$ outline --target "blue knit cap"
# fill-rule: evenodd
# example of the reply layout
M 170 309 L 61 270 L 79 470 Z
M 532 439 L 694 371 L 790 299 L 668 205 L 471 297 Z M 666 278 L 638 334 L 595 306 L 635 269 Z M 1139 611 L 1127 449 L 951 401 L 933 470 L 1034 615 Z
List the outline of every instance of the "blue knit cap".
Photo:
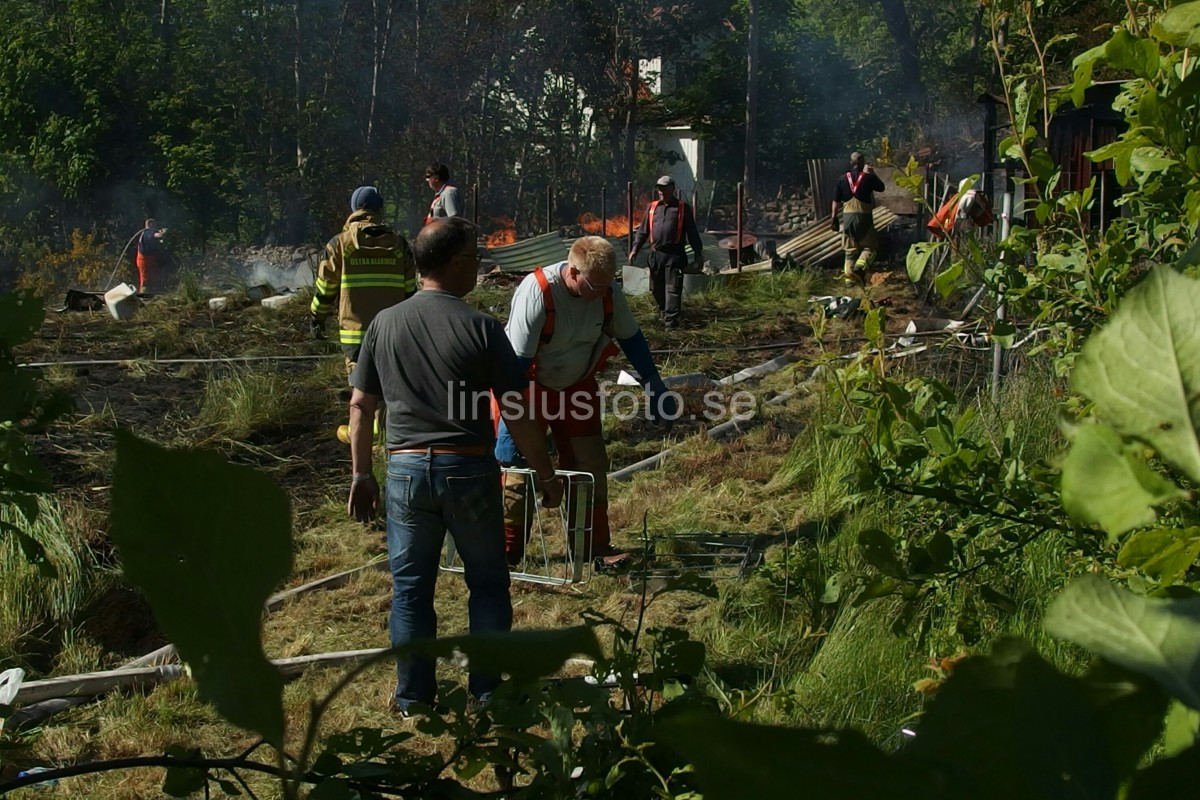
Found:
M 351 212 L 357 211 L 361 209 L 376 210 L 382 209 L 383 205 L 383 198 L 377 189 L 373 186 L 361 186 L 352 193 L 350 201 Z

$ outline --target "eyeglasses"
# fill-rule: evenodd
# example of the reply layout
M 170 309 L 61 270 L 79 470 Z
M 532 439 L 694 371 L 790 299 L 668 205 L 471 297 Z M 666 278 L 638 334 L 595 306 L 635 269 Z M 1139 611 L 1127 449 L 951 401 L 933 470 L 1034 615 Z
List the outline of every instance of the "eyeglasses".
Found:
M 458 253 L 454 256 L 465 258 L 472 258 L 475 260 L 477 267 L 481 264 L 483 256 L 483 252 L 478 250 L 475 254 L 467 253 Z
M 611 288 L 611 284 L 603 287 L 597 287 L 591 283 L 589 279 L 581 272 L 576 271 L 579 277 L 590 291 L 598 294 L 606 292 Z

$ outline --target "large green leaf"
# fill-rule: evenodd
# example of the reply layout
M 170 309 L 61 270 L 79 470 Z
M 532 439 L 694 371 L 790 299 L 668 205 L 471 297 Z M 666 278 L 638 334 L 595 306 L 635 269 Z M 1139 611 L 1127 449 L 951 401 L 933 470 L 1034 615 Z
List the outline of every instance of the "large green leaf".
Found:
M 1165 755 L 1170 756 L 1178 755 L 1196 744 L 1197 735 L 1200 730 L 1200 711 L 1188 707 L 1178 701 L 1172 701 L 1166 715 L 1165 728 L 1163 735 L 1163 750 Z
M 877 528 L 863 529 L 858 536 L 858 545 L 859 551 L 865 561 L 885 575 L 897 578 L 905 577 L 905 573 L 899 562 L 896 553 L 896 542 L 885 532 Z
M 168 766 L 161 789 L 165 795 L 175 798 L 184 798 L 204 790 L 207 782 L 205 769 L 188 766 Z M 191 750 L 175 744 L 166 748 L 166 754 L 183 759 L 198 759 L 203 755 L 197 750 Z
M 1150 39 L 1137 38 L 1122 28 L 1116 31 L 1106 46 L 1105 53 L 1106 60 L 1114 69 L 1131 71 L 1139 78 L 1151 79 L 1157 74 L 1160 60 L 1158 44 Z
M 6 344 L 10 349 L 31 339 L 40 328 L 44 318 L 44 306 L 40 299 L 31 292 L 0 293 L 0 341 Z
M 1072 388 L 1095 401 L 1098 414 L 1112 424 L 1119 434 L 1149 443 L 1167 460 L 1200 483 L 1200 444 L 1197 440 L 1196 414 L 1200 411 L 1200 283 L 1164 267 L 1158 267 L 1137 287 L 1128 294 L 1108 324 L 1086 342 L 1072 376 Z
M 921 279 L 931 258 L 937 251 L 946 245 L 941 242 L 918 242 L 909 247 L 906 257 L 906 268 L 910 280 L 915 283 Z
M 705 800 L 745 800 L 749 798 L 786 798 L 790 797 L 835 798 L 938 797 L 934 783 L 920 767 L 910 767 L 889 758 L 857 731 L 829 732 L 757 725 L 706 716 L 680 715 L 656 725 L 658 741 L 665 743 L 693 765 Z
M 1153 677 L 1170 693 L 1193 708 L 1200 708 L 1200 599 L 1172 600 L 1143 597 L 1118 587 L 1098 576 L 1086 576 L 1073 581 L 1050 606 L 1043 624 L 1051 635 L 1070 640 L 1123 667 Z
M 117 434 L 117 458 L 113 493 L 112 536 L 119 547 L 125 576 L 144 591 L 164 633 L 190 667 L 201 697 L 213 703 L 224 718 L 277 744 L 283 738 L 282 677 L 263 653 L 260 624 L 264 603 L 291 568 L 290 510 L 286 494 L 266 476 L 248 467 L 227 464 L 217 453 L 168 450 L 122 431 Z
M 472 669 L 499 674 L 506 673 L 516 680 L 529 680 L 551 674 L 561 668 L 566 659 L 576 655 L 587 655 L 597 658 L 603 657 L 600 645 L 592 629 L 586 625 L 556 630 L 522 630 L 510 632 L 452 637 L 415 642 L 404 647 L 404 652 L 446 658 L 460 653 L 466 656 Z
M 1193 746 L 1177 756 L 1159 760 L 1145 769 L 1138 772 L 1127 795 L 1125 800 L 1162 800 L 1166 798 L 1189 796 L 1195 793 L 1196 787 L 1200 785 L 1200 746 Z
M 1187 530 L 1163 529 L 1142 531 L 1131 536 L 1120 551 L 1118 562 L 1121 566 L 1137 568 L 1166 585 L 1173 583 L 1180 579 L 1200 556 L 1200 528 L 1191 528 Z
M 1074 74 L 1074 79 L 1070 92 L 1072 103 L 1077 108 L 1083 108 L 1085 101 L 1085 91 L 1092 83 L 1092 76 L 1096 62 L 1105 57 L 1106 45 L 1099 45 L 1075 57 L 1072 63 Z
M 1168 10 L 1152 28 L 1152 34 L 1161 40 L 1174 45 L 1186 47 L 1200 45 L 1200 2 L 1193 1 L 1180 4 Z
M 1079 681 L 1059 673 L 1023 643 L 1008 639 L 999 643 L 991 655 L 973 657 L 955 666 L 953 674 L 933 697 L 919 723 L 916 736 L 900 754 L 903 759 L 942 766 L 949 782 L 947 796 L 988 800 L 1071 798 L 1112 800 L 1118 786 L 1101 716 Z
M 933 284 L 940 297 L 946 298 L 963 286 L 964 270 L 964 261 L 955 261 L 946 269 L 937 275 L 934 279 Z
M 1098 659 L 1082 680 L 1082 687 L 1099 714 L 1114 772 L 1119 782 L 1127 782 L 1148 753 L 1160 740 L 1164 726 L 1164 716 L 1170 704 L 1176 702 L 1150 677 Z
M 1078 521 L 1101 526 L 1114 539 L 1130 530 L 1152 524 L 1157 517 L 1153 507 L 1187 496 L 1185 492 L 1152 470 L 1136 450 L 1125 445 L 1112 429 L 1104 425 L 1084 425 L 1077 429 L 1070 449 L 1062 467 L 1062 499 L 1065 509 Z
M 1161 171 L 1177 164 L 1177 160 L 1167 157 L 1161 148 L 1144 146 L 1135 148 L 1132 153 L 1130 164 L 1135 171 L 1145 173 Z

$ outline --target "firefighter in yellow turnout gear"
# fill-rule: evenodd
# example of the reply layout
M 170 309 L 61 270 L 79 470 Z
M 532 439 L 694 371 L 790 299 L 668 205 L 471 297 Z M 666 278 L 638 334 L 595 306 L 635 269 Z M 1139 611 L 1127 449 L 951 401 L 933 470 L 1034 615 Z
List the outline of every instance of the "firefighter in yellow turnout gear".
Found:
M 878 249 L 878 235 L 873 224 L 873 212 L 875 205 L 874 193 L 885 191 L 885 185 L 866 160 L 861 152 L 856 151 L 850 155 L 850 170 L 840 178 L 835 188 L 831 211 L 831 229 L 836 232 L 840 229 L 843 234 L 844 263 L 843 276 L 844 280 L 864 283 Z M 843 215 L 839 226 L 839 210 Z
M 315 336 L 323 338 L 327 319 L 337 307 L 338 339 L 346 359 L 347 375 L 354 369 L 366 328 L 380 311 L 402 301 L 417 290 L 415 264 L 407 240 L 382 221 L 383 198 L 374 186 L 362 186 L 351 194 L 351 212 L 341 232 L 328 241 L 318 269 L 311 308 L 311 328 Z

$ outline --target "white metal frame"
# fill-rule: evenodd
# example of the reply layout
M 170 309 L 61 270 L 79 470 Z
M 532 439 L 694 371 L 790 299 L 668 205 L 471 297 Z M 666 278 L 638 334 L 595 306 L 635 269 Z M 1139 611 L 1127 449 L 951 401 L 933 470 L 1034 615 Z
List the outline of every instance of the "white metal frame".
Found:
M 587 582 L 591 575 L 592 549 L 592 511 L 594 495 L 594 480 L 591 473 L 559 470 L 555 473 L 564 479 L 564 498 L 558 509 L 540 509 L 538 502 L 537 480 L 533 470 L 528 468 L 503 467 L 504 477 L 515 474 L 524 476 L 527 483 L 524 512 L 528 527 L 523 557 L 510 573 L 513 580 L 544 585 L 567 585 Z M 461 573 L 463 569 L 452 538 L 447 536 L 440 570 Z

